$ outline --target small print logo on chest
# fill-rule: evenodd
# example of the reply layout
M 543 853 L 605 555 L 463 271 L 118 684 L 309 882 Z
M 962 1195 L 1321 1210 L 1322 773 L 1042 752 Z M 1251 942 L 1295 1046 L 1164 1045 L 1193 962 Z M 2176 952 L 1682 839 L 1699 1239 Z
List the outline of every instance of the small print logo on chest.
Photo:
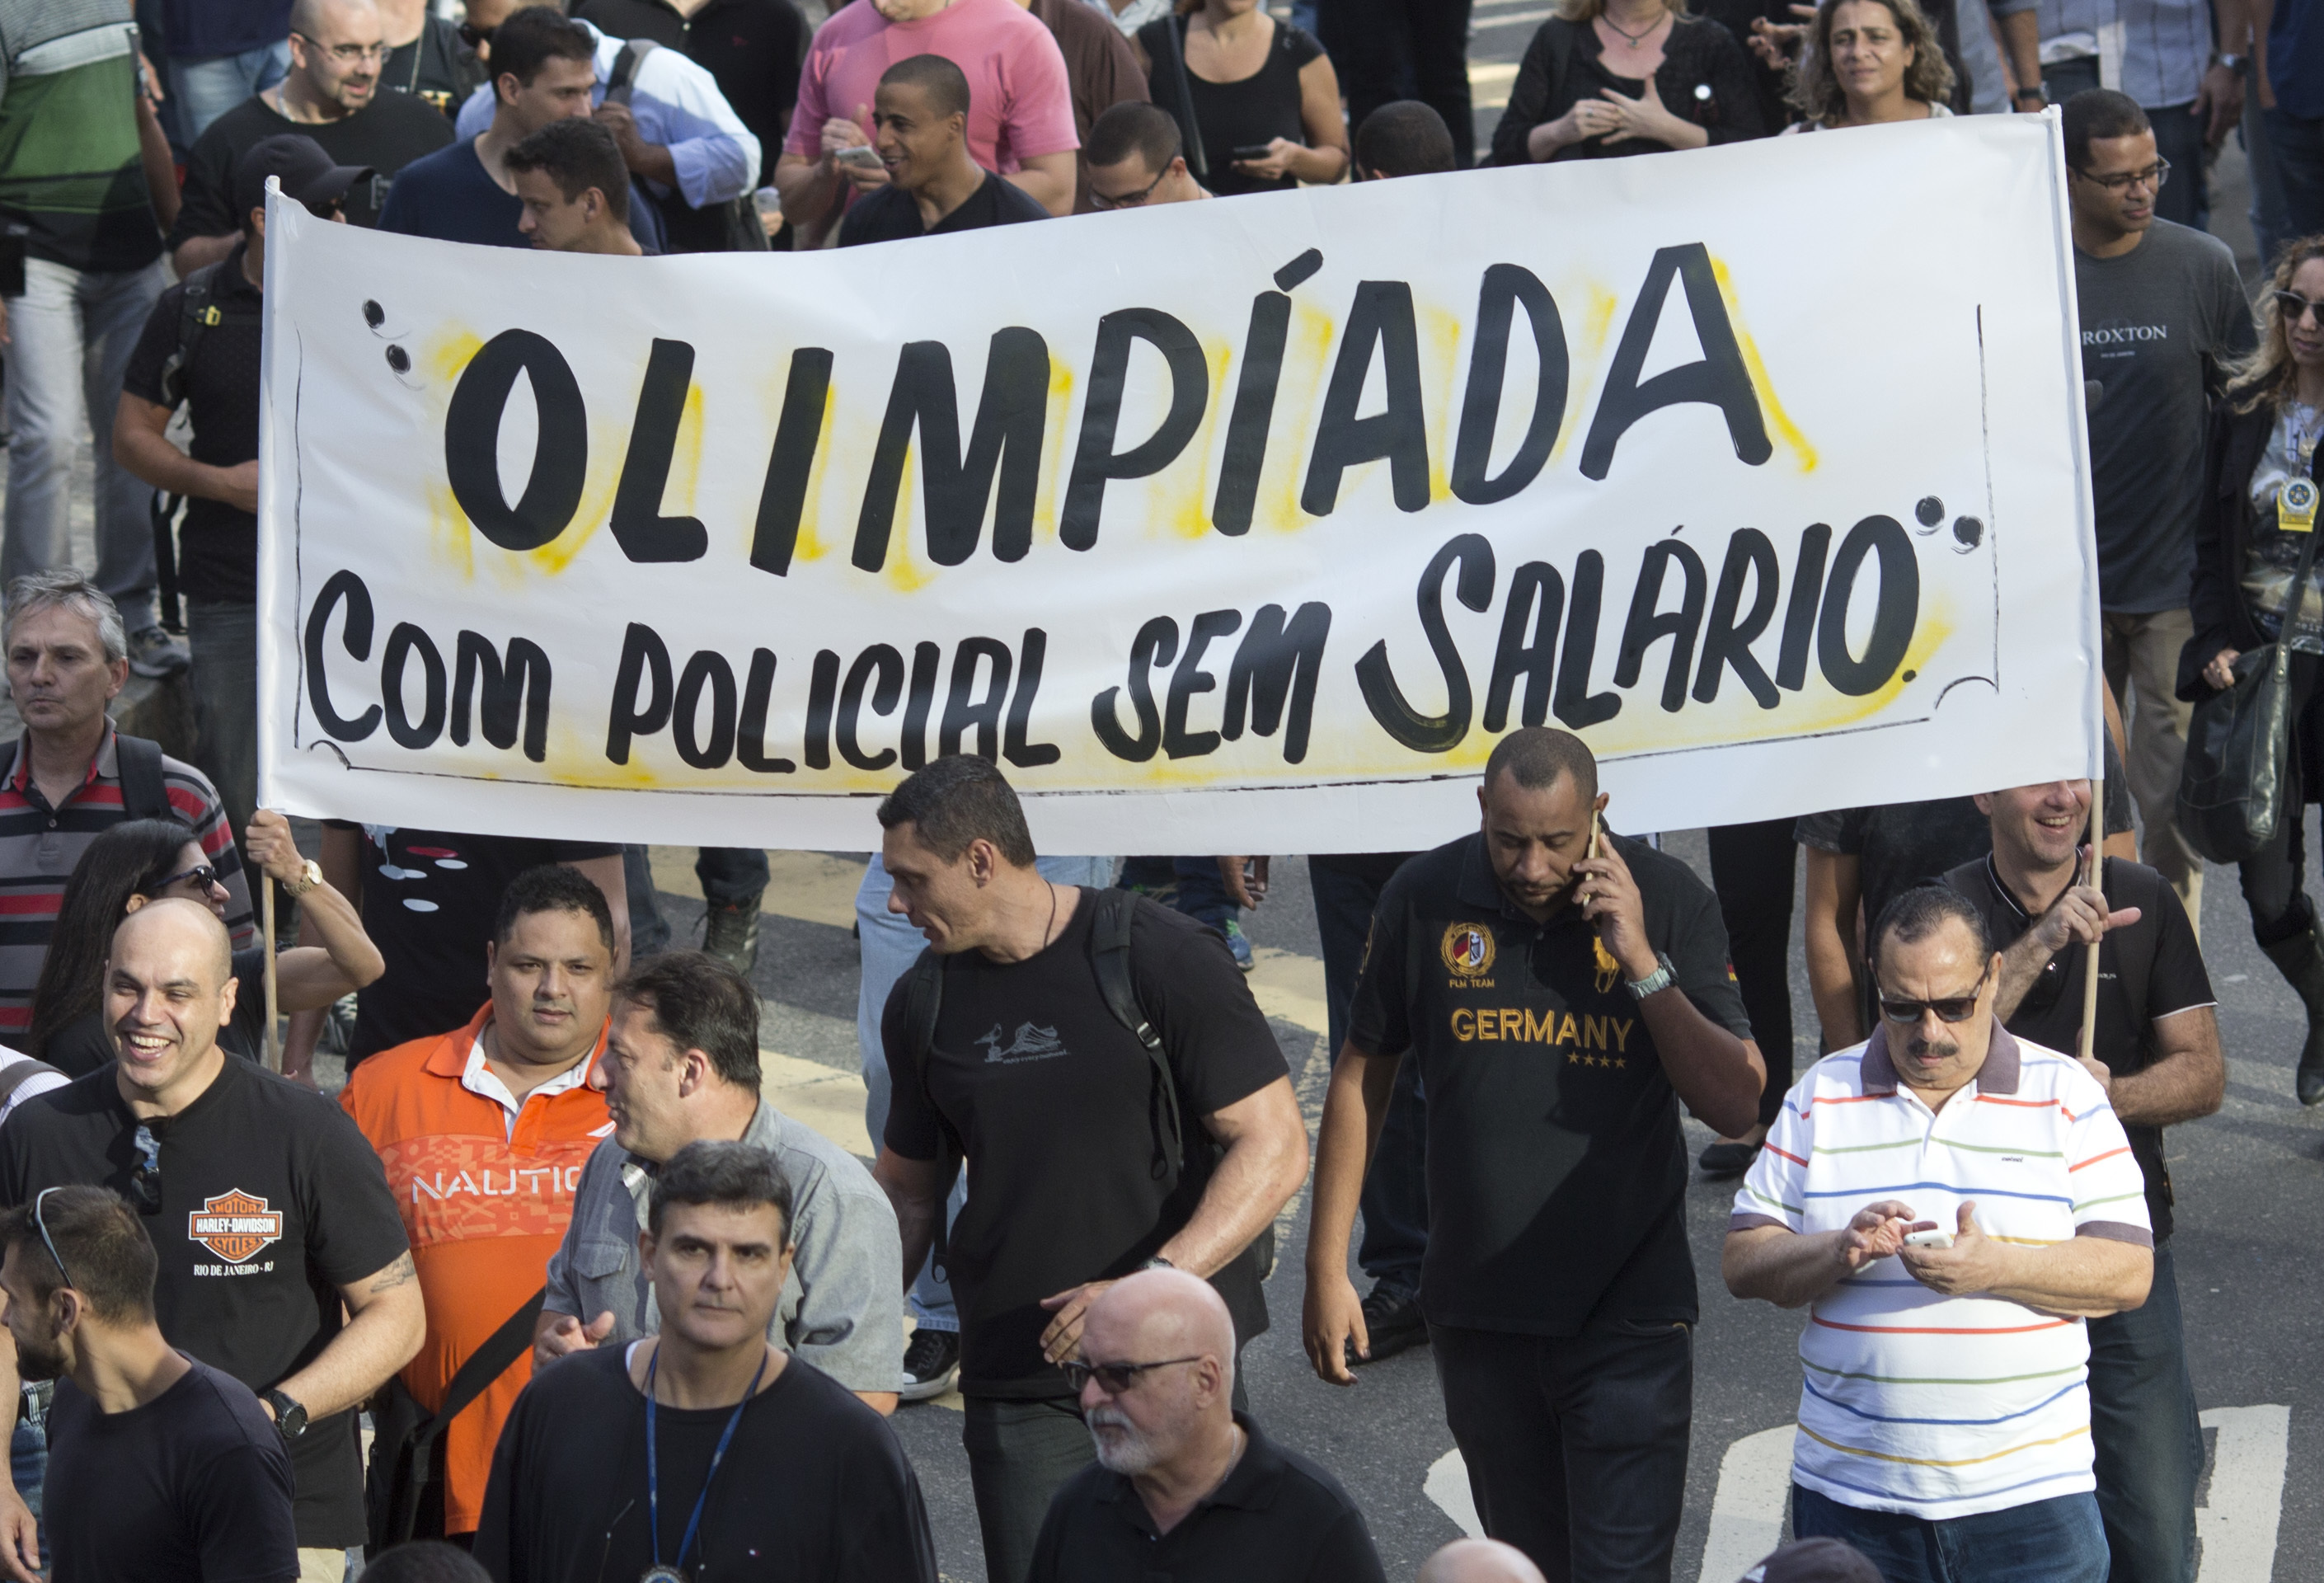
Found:
M 1497 954 L 1493 932 L 1482 924 L 1455 921 L 1446 929 L 1440 944 L 1440 954 L 1446 970 L 1457 979 L 1479 979 L 1490 972 Z M 1455 983 L 1455 987 L 1469 986 Z
M 189 1236 L 230 1264 L 243 1264 L 282 1236 L 284 1217 L 271 1209 L 266 1199 L 235 1190 L 206 1200 L 202 1208 L 189 1215 Z
M 1060 1057 L 1068 1053 L 1053 1028 L 1039 1027 L 1028 1023 L 1020 1024 L 1012 1039 L 1004 1046 L 1002 1024 L 996 1023 L 989 1032 L 974 1041 L 986 1049 L 985 1063 L 1012 1064 Z

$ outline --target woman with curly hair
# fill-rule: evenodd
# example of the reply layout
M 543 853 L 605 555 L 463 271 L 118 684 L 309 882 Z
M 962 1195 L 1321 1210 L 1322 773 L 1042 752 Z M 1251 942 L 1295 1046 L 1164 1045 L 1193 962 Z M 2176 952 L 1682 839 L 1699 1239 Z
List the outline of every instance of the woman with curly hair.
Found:
M 1792 99 L 1806 118 L 1785 132 L 1802 132 L 1950 116 L 1954 76 L 1930 22 L 1914 0 L 1824 0 L 1810 27 L 1806 45 L 1797 67 Z
M 2289 481 L 2315 477 L 2315 453 L 2324 428 L 2324 236 L 2292 242 L 2280 254 L 2262 304 L 2263 330 L 2258 348 L 2236 369 L 2210 416 L 2190 604 L 2194 632 L 2180 659 L 2176 695 L 2191 701 L 2233 686 L 2238 656 L 2280 640 L 2291 642 L 2292 744 L 2274 841 L 2238 867 L 2255 940 L 2302 1000 L 2309 1026 L 2296 1072 L 2296 1095 L 2304 1106 L 2324 1101 L 2324 950 L 2314 906 L 2305 893 L 2304 806 L 2324 799 L 2324 703 L 2316 687 L 2324 611 L 2324 559 L 2318 560 L 2301 590 L 2292 588 L 2306 527 L 2298 503 L 2278 501 Z

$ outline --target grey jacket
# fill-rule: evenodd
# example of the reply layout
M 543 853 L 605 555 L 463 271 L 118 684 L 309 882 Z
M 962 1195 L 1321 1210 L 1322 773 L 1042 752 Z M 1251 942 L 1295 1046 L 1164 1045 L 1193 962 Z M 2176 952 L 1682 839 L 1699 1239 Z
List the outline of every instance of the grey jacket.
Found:
M 761 1101 L 742 1140 L 770 1151 L 792 1190 L 795 1258 L 769 1332 L 770 1340 L 856 1392 L 891 1392 L 899 1389 L 903 1345 L 900 1239 L 893 1208 L 863 1165 L 844 1149 Z M 610 1310 L 615 1328 L 601 1345 L 619 1346 L 659 1329 L 655 1294 L 641 1271 L 637 1236 L 646 1224 L 653 1168 L 607 1137 L 583 1169 L 566 1238 L 548 1265 L 546 1310 L 589 1320 Z

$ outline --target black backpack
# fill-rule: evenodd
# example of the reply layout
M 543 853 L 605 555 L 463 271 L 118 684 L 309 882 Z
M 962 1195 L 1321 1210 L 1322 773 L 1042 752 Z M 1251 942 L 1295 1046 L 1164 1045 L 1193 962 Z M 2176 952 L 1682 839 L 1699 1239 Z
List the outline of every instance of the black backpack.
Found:
M 769 252 L 770 243 L 749 194 L 696 209 L 688 205 L 681 192 L 657 203 L 672 251 Z M 610 72 L 604 101 L 627 106 L 632 102 L 635 76 L 645 57 L 659 47 L 652 40 L 632 39 L 624 43 Z M 642 187 L 633 184 L 633 194 L 654 201 Z M 677 245 L 682 237 L 689 245 L 682 250 Z
M 116 765 L 122 790 L 124 819 L 177 819 L 180 818 L 170 802 L 163 773 L 163 755 L 159 744 L 116 731 Z M 0 767 L 13 764 L 21 744 L 13 742 L 0 749 Z

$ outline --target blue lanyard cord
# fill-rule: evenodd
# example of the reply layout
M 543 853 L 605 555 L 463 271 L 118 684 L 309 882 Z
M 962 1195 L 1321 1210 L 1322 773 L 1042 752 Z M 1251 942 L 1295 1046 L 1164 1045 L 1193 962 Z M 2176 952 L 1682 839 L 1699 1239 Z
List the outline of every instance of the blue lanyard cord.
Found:
M 687 1522 L 674 1564 L 682 1569 L 687 1553 L 695 1541 L 711 1486 L 746 1408 L 756 1395 L 764 1373 L 765 1358 L 763 1354 L 750 1387 L 731 1413 L 716 1446 L 699 1495 Z M 656 1568 L 662 1566 L 659 1546 L 658 1458 L 655 1388 L 659 1350 L 658 1342 L 650 1361 L 646 1384 L 649 1481 L 650 1532 Z

